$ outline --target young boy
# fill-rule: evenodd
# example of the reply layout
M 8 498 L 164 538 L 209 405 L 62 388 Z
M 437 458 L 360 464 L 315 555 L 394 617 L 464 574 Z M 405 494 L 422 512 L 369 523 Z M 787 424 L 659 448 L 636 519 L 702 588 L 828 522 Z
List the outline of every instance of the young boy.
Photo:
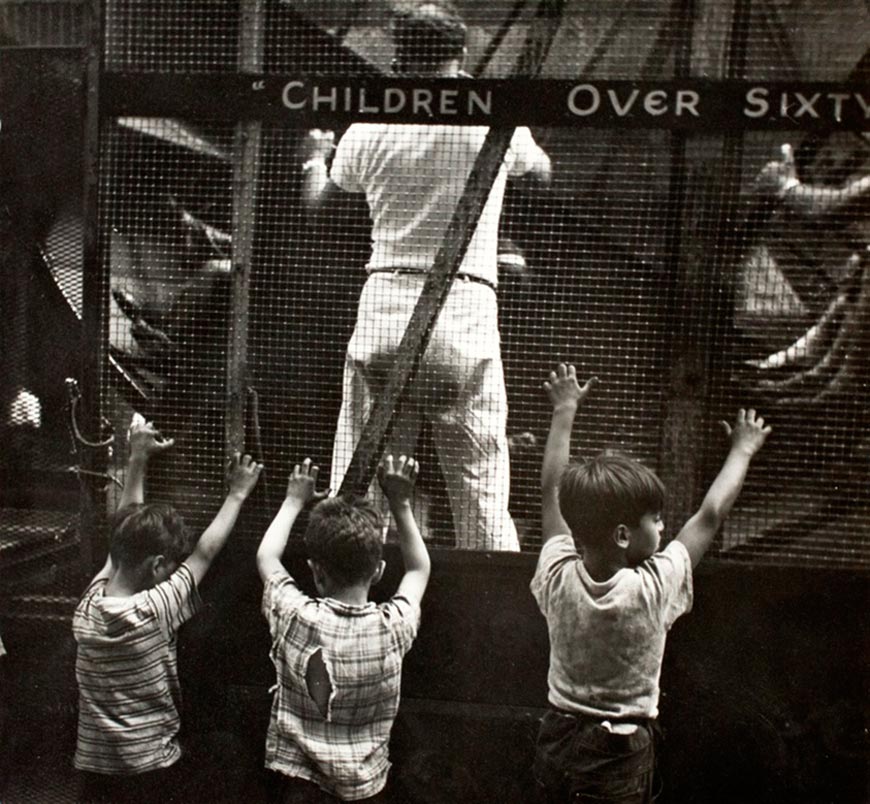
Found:
M 549 699 L 551 707 L 541 722 L 533 772 L 548 802 L 619 801 L 634 804 L 651 801 L 655 751 L 652 725 L 658 713 L 659 680 L 667 630 L 692 604 L 692 569 L 699 562 L 737 498 L 751 461 L 771 431 L 753 411 L 740 410 L 733 428 L 722 422 L 731 442 L 730 453 L 699 508 L 671 543 L 660 550 L 664 489 L 656 474 L 625 455 L 605 453 L 582 463 L 569 463 L 570 436 L 577 408 L 597 380 L 593 379 L 580 388 L 574 367 L 560 364 L 544 385 L 554 409 L 542 466 L 542 550 L 530 589 L 547 621 L 550 640 Z
M 382 577 L 382 518 L 371 502 L 362 499 L 328 498 L 314 490 L 319 469 L 308 460 L 295 467 L 289 480 L 284 503 L 266 533 L 257 552 L 258 571 L 264 583 L 263 612 L 269 624 L 273 645 L 270 653 L 278 675 L 266 745 L 266 766 L 285 775 L 282 802 L 387 801 L 388 741 L 399 703 L 402 660 L 417 634 L 422 599 L 430 573 L 430 558 L 412 513 L 411 496 L 419 465 L 412 458 L 387 456 L 377 472 L 397 528 L 405 572 L 394 597 L 380 605 L 368 601 L 370 587 Z M 308 500 L 321 500 L 313 510 L 304 539 L 318 597 L 313 599 L 302 592 L 280 561 L 293 524 Z
M 256 484 L 263 466 L 236 454 L 230 466 L 228 494 L 219 512 L 191 551 L 181 516 L 168 504 L 144 504 L 144 484 L 149 457 L 172 447 L 173 439 L 163 439 L 153 425 L 135 416 L 129 432 L 129 457 L 126 483 L 111 527 L 108 558 L 83 595 L 74 615 L 73 630 L 77 643 L 76 676 L 79 689 L 79 717 L 75 767 L 83 772 L 81 801 L 163 801 L 180 781 L 179 696 L 175 637 L 180 626 L 197 612 L 200 600 L 197 587 L 231 532 L 243 503 Z

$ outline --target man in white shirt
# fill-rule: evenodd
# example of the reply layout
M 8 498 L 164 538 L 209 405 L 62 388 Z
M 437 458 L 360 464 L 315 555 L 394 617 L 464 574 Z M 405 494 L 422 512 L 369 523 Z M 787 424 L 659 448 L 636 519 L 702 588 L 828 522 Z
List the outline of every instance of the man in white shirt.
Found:
M 330 170 L 325 163 L 333 141 L 319 132 L 310 136 L 304 166 L 303 199 L 309 208 L 321 207 L 335 191 L 364 192 L 372 220 L 372 254 L 367 266 L 369 276 L 360 299 L 356 326 L 346 356 L 342 405 L 333 449 L 331 487 L 340 487 L 376 395 L 382 391 L 392 369 L 398 347 L 488 130 L 480 126 L 353 124 L 339 142 Z M 510 471 L 506 434 L 507 404 L 500 350 L 496 292 L 498 226 L 507 177 L 531 174 L 548 182 L 551 162 L 524 126 L 515 133 L 450 292 L 442 308 L 408 398 L 394 426 L 389 451 L 395 454 L 411 454 L 424 416 L 430 423 L 452 510 L 457 546 L 469 549 L 519 550 L 517 532 L 509 513 Z M 430 2 L 397 18 L 391 30 L 395 48 L 394 69 L 401 74 L 430 78 L 462 78 L 466 28 L 449 6 Z

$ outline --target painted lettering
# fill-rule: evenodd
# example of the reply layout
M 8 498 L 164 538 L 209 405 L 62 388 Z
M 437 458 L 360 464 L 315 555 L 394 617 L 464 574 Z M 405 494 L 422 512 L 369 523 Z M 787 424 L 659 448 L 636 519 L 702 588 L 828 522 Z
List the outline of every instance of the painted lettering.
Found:
M 813 118 L 818 118 L 819 116 L 814 107 L 820 96 L 820 93 L 815 93 L 812 97 L 808 99 L 800 92 L 795 92 L 795 96 L 801 107 L 795 112 L 795 117 L 799 117 L 808 112 Z
M 596 87 L 590 84 L 577 85 L 572 89 L 568 96 L 567 103 L 571 113 L 580 116 L 587 116 L 596 112 L 600 105 L 600 95 Z M 584 107 L 578 106 L 578 96 L 581 92 L 589 96 L 589 104 Z
M 418 114 L 423 109 L 427 115 L 432 116 L 431 104 L 433 99 L 433 95 L 431 91 L 427 89 L 415 88 L 412 92 L 412 109 L 414 114 Z
M 646 94 L 644 101 L 644 108 L 647 113 L 654 116 L 658 116 L 668 111 L 667 100 L 667 93 L 662 90 L 654 90 Z
M 837 122 L 842 122 L 842 103 L 850 98 L 849 93 L 828 93 L 828 96 L 833 102 L 834 117 Z
M 332 111 L 336 111 L 338 102 L 338 94 L 337 87 L 332 87 L 328 93 L 321 93 L 319 86 L 315 85 L 312 91 L 312 107 L 314 111 L 319 110 L 321 106 L 325 106 Z
M 303 88 L 304 86 L 303 82 L 299 81 L 289 81 L 284 87 L 282 93 L 282 102 L 285 107 L 289 109 L 295 110 L 304 108 L 306 104 L 306 100 L 297 101 L 291 100 L 291 92 L 294 90 Z
M 611 89 L 607 91 L 608 96 L 612 107 L 619 117 L 623 117 L 628 113 L 634 104 L 639 94 L 639 89 L 633 89 L 624 105 L 620 104 L 617 93 Z
M 445 89 L 439 93 L 439 110 L 441 114 L 457 114 L 456 103 L 458 92 L 457 90 Z
M 683 112 L 685 111 L 696 117 L 700 116 L 697 106 L 700 100 L 700 96 L 696 91 L 690 90 L 678 90 L 676 94 L 675 109 L 676 116 L 682 116 Z
M 754 118 L 759 118 L 767 114 L 769 110 L 768 94 L 768 90 L 761 87 L 754 87 L 748 90 L 745 97 L 746 103 L 743 110 L 743 114 L 747 117 Z
M 401 89 L 394 87 L 388 87 L 384 93 L 384 112 L 393 114 L 397 113 L 405 107 L 406 101 L 406 94 Z
M 490 90 L 486 91 L 484 99 L 474 90 L 470 90 L 468 97 L 468 114 L 472 115 L 476 106 L 484 115 L 491 115 L 492 109 L 492 94 Z
M 381 111 L 380 107 L 376 105 L 368 105 L 366 97 L 366 87 L 361 87 L 359 94 L 359 113 L 377 113 Z

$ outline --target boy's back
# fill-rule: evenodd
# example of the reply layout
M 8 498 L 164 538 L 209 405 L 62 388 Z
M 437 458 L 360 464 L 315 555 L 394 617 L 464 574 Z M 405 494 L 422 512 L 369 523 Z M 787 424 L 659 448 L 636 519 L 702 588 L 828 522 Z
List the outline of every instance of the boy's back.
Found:
M 625 455 L 608 452 L 582 462 L 570 462 L 570 437 L 578 407 L 597 380 L 579 386 L 574 367 L 560 364 L 544 384 L 553 408 L 542 468 L 542 548 L 531 589 L 547 621 L 551 642 L 548 683 L 551 708 L 543 716 L 537 739 L 534 774 L 547 803 L 618 801 L 628 804 L 646 804 L 654 799 L 659 681 L 666 635 L 675 620 L 692 607 L 692 570 L 705 553 L 740 492 L 751 461 L 771 431 L 753 409 L 739 411 L 734 427 L 722 422 L 732 445 L 727 457 L 696 513 L 686 522 L 673 542 L 661 550 L 663 485 L 653 472 Z M 575 546 L 574 538 L 582 545 L 582 558 Z
M 364 500 L 329 498 L 314 490 L 319 469 L 308 459 L 293 468 L 283 503 L 257 550 L 257 568 L 264 584 L 263 613 L 269 623 L 277 680 L 266 744 L 266 766 L 281 774 L 285 801 L 380 800 L 388 796 L 389 735 L 399 707 L 402 660 L 412 644 L 419 626 L 421 601 L 431 572 L 429 556 L 413 516 L 411 496 L 418 469 L 415 461 L 402 455 L 396 463 L 388 455 L 377 472 L 396 524 L 405 572 L 394 597 L 379 605 L 368 600 L 371 585 L 381 579 L 385 565 L 382 556 L 382 518 L 376 507 Z M 310 518 L 304 539 L 318 599 L 304 595 L 281 561 L 295 520 L 311 499 L 320 499 Z
M 179 695 L 176 649 L 176 633 L 180 625 L 195 614 L 201 603 L 191 571 L 183 564 L 167 581 L 129 597 L 113 597 L 104 595 L 107 578 L 97 579 L 85 592 L 74 614 L 73 629 L 77 643 L 76 676 L 79 689 L 79 722 L 75 765 L 79 770 L 118 775 L 135 774 L 172 765 L 181 756 L 176 736 L 180 726 L 178 709 Z
M 550 704 L 561 709 L 604 719 L 656 718 L 659 693 L 659 679 L 667 632 L 676 619 L 692 607 L 692 570 L 689 555 L 682 543 L 674 542 L 636 567 L 621 570 L 603 582 L 595 581 L 586 569 L 570 535 L 552 537 L 542 549 L 531 590 L 547 622 L 550 641 L 550 660 L 548 682 Z
M 399 705 L 402 659 L 413 643 L 419 624 L 419 607 L 400 594 L 381 604 L 354 605 L 330 598 L 309 598 L 287 573 L 275 572 L 265 583 L 263 606 L 273 640 L 272 655 L 278 682 L 267 738 L 266 766 L 289 776 L 304 778 L 334 790 L 340 796 L 364 797 L 377 793 L 388 770 L 388 739 Z M 331 689 L 324 712 L 309 692 L 309 662 L 318 652 L 324 664 Z
M 104 801 L 152 801 L 172 789 L 176 796 L 189 775 L 181 765 L 179 694 L 176 648 L 176 631 L 200 608 L 198 586 L 231 532 L 243 503 L 255 485 L 263 466 L 237 453 L 229 464 L 227 499 L 191 551 L 183 519 L 170 505 L 144 503 L 145 474 L 151 455 L 170 449 L 174 441 L 162 438 L 154 425 L 135 414 L 129 430 L 129 455 L 126 480 L 111 529 L 108 557 L 80 600 L 72 622 L 77 646 L 76 675 L 79 691 L 79 721 L 75 765 L 82 773 L 79 800 L 90 803 Z

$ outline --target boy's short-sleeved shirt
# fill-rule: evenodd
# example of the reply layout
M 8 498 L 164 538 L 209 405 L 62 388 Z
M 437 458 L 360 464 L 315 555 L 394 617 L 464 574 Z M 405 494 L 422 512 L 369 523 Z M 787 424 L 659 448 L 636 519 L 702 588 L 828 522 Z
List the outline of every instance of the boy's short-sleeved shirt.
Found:
M 348 192 L 365 192 L 372 218 L 372 252 L 367 269 L 400 268 L 423 271 L 430 270 L 488 130 L 485 126 L 465 126 L 358 123 L 351 125 L 339 142 L 329 175 L 336 185 Z M 460 272 L 476 275 L 494 283 L 498 281 L 497 257 L 498 227 L 507 176 L 522 176 L 546 158 L 527 127 L 517 127 L 460 268 Z
M 79 770 L 114 775 L 130 775 L 171 766 L 179 759 L 181 751 L 177 738 L 180 727 L 179 705 L 180 701 L 176 646 L 178 628 L 195 614 L 201 604 L 194 577 L 187 565 L 183 563 L 170 578 L 152 588 L 128 597 L 105 596 L 106 578 L 99 579 L 89 586 L 78 605 L 73 620 L 73 631 L 77 643 L 76 676 L 79 689 L 78 737 L 74 763 Z
M 542 549 L 530 589 L 547 621 L 550 640 L 550 659 L 548 682 L 550 704 L 560 709 L 602 719 L 635 718 L 654 718 L 658 715 L 659 681 L 667 632 L 678 617 L 691 609 L 693 594 L 691 560 L 684 544 L 674 541 L 636 567 L 622 569 L 602 583 L 593 580 L 586 569 L 570 534 L 550 538 Z
M 266 766 L 287 775 L 307 779 L 346 801 L 373 796 L 385 787 L 389 769 L 388 740 L 399 706 L 402 660 L 416 636 L 420 617 L 419 607 L 398 594 L 383 604 L 349 605 L 330 598 L 312 598 L 302 592 L 288 573 L 279 570 L 266 580 L 262 608 L 268 622 L 272 640 L 271 658 L 278 674 L 266 744 Z M 319 650 L 332 687 L 325 717 L 309 694 L 305 676 L 309 660 Z

